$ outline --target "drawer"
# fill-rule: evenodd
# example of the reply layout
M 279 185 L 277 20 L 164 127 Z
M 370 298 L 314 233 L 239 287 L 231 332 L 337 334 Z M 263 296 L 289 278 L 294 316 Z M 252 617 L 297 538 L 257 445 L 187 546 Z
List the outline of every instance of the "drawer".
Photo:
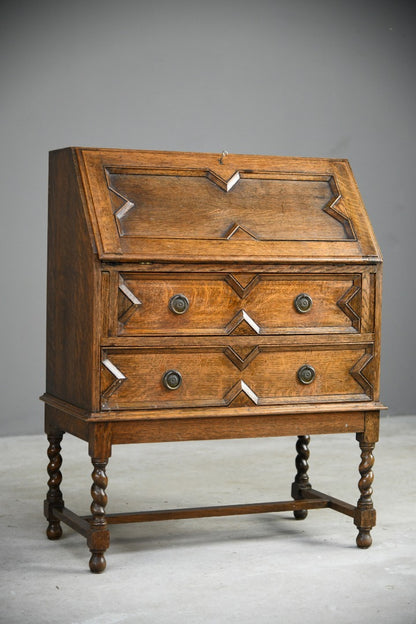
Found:
M 275 346 L 221 346 L 161 348 L 110 348 L 103 350 L 101 372 L 102 409 L 119 409 L 216 406 L 250 406 L 299 402 L 353 401 L 372 399 L 374 377 L 372 346 L 359 344 L 341 347 L 311 346 L 304 348 Z
M 360 332 L 362 298 L 361 275 L 324 275 L 315 274 L 298 276 L 270 274 L 166 274 L 150 275 L 126 272 L 119 275 L 112 297 L 117 297 L 117 308 L 110 333 L 126 336 L 162 335 L 256 335 Z

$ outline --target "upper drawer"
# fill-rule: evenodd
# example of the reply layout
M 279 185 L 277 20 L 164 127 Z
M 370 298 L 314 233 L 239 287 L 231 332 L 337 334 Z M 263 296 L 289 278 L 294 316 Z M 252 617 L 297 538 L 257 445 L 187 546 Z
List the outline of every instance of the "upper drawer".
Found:
M 362 306 L 362 275 L 322 275 L 316 274 L 296 276 L 269 274 L 161 274 L 155 275 L 123 272 L 119 275 L 116 316 L 112 321 L 112 334 L 127 336 L 158 335 L 232 335 L 330 333 L 339 332 L 344 333 L 360 331 Z

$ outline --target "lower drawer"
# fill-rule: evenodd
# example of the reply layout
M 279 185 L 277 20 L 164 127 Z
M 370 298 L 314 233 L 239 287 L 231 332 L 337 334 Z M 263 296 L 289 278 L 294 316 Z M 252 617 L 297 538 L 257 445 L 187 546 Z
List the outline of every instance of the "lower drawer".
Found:
M 101 388 L 102 409 L 126 409 L 184 407 L 277 405 L 286 403 L 372 400 L 373 394 L 372 345 L 361 345 L 334 347 L 317 346 L 304 348 L 299 347 L 261 346 L 243 348 L 226 346 L 159 348 L 136 347 L 132 348 L 108 348 L 102 351 Z

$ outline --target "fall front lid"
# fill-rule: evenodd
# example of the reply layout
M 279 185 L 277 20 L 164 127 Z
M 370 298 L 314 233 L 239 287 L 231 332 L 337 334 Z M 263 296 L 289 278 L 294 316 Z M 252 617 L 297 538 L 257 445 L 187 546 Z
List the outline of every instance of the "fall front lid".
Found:
M 356 262 L 360 260 L 373 262 L 381 259 L 379 250 L 348 162 L 344 160 L 291 158 L 263 156 L 203 154 L 191 153 L 72 148 L 80 170 L 87 207 L 99 257 L 107 260 L 206 261 L 220 260 L 273 262 L 280 261 L 325 261 Z

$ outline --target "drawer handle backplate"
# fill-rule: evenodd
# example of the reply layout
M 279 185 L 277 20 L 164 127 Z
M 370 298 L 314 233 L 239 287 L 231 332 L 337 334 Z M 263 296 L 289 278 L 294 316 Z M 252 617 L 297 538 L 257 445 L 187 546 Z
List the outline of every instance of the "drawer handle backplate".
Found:
M 174 390 L 178 389 L 181 385 L 182 381 L 182 376 L 180 372 L 176 370 L 169 370 L 164 373 L 162 380 L 164 385 L 166 389 L 170 390 Z
M 305 313 L 309 311 L 311 309 L 312 305 L 312 299 L 308 294 L 302 293 L 296 297 L 296 298 L 294 302 L 295 307 L 298 313 Z
M 313 382 L 315 378 L 316 372 L 315 374 L 315 370 L 312 366 L 308 365 L 302 365 L 304 366 L 300 367 L 297 373 L 299 381 L 303 384 L 307 385 Z
M 176 314 L 184 314 L 188 310 L 189 306 L 189 300 L 184 294 L 178 294 L 171 297 L 169 301 L 169 309 Z

